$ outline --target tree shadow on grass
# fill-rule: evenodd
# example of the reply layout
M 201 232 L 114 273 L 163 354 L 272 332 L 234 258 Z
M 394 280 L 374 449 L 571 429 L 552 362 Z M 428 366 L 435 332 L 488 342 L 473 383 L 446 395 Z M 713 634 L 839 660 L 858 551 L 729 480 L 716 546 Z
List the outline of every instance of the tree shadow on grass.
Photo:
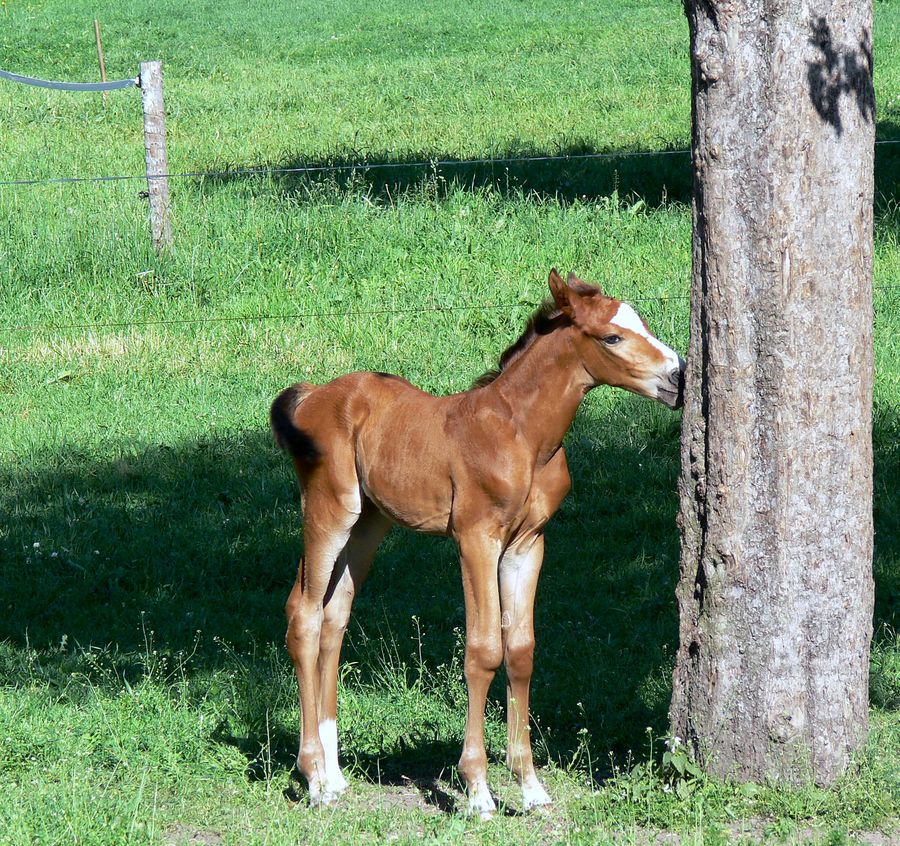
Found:
M 0 658 L 6 678 L 15 683 L 16 662 L 31 649 L 40 653 L 47 685 L 60 684 L 77 659 L 62 643 L 102 647 L 125 657 L 116 678 L 140 677 L 157 654 L 193 656 L 183 666 L 200 680 L 223 666 L 222 641 L 251 664 L 260 644 L 282 643 L 284 602 L 294 577 L 299 539 L 299 500 L 287 460 L 275 450 L 267 431 L 223 433 L 177 445 L 128 446 L 112 457 L 50 452 L 35 464 L 4 469 L 0 480 L 0 509 L 10 521 L 0 540 L 1 641 L 7 641 Z M 548 528 L 546 560 L 536 608 L 537 648 L 532 702 L 538 759 L 568 762 L 584 754 L 601 773 L 610 759 L 648 756 L 647 726 L 657 736 L 665 732 L 678 624 L 674 596 L 678 562 L 675 483 L 678 470 L 678 417 L 661 415 L 628 443 L 628 423 L 610 429 L 595 411 L 581 414 L 567 442 L 575 489 Z M 413 675 L 448 664 L 457 649 L 464 617 L 458 563 L 451 543 L 396 529 L 377 560 L 373 574 L 357 602 L 346 658 L 358 666 L 358 683 L 377 689 L 385 639 L 394 641 L 396 661 Z M 897 418 L 883 409 L 875 415 L 877 625 L 894 625 L 900 556 L 900 505 L 893 480 L 898 475 Z M 387 784 L 432 778 L 456 761 L 460 750 L 450 731 L 430 733 L 412 726 L 404 738 L 383 749 L 344 749 L 358 773 Z M 292 727 L 276 726 L 269 737 L 258 728 L 273 704 L 265 684 L 248 692 L 251 735 L 239 738 L 225 728 L 221 738 L 246 754 L 250 776 L 261 769 L 260 748 L 267 746 L 265 766 L 291 767 L 297 744 Z M 498 708 L 504 700 L 502 672 L 490 693 Z
M 458 188 L 476 190 L 488 188 L 505 196 L 525 193 L 539 197 L 566 200 L 589 200 L 617 193 L 624 198 L 641 199 L 652 208 L 666 202 L 690 203 L 692 180 L 689 151 L 673 150 L 639 152 L 603 151 L 588 144 L 573 144 L 550 150 L 519 148 L 496 152 L 483 159 L 461 159 L 446 155 L 397 155 L 389 152 L 314 158 L 293 155 L 279 161 L 256 164 L 223 175 L 214 165 L 200 183 L 204 190 L 245 183 L 251 191 L 276 190 L 284 195 L 306 197 L 323 186 L 345 190 L 352 187 L 364 189 L 372 199 L 389 203 L 406 192 L 424 190 L 440 196 Z M 274 171 L 261 182 L 257 171 Z
M 456 762 L 460 751 L 458 744 L 445 741 L 426 741 L 403 747 L 400 752 L 391 755 L 355 754 L 353 748 L 341 750 L 341 764 L 344 771 L 374 784 L 392 787 L 412 787 L 419 793 L 423 802 L 445 813 L 452 813 L 459 810 L 458 798 L 446 790 L 446 782 L 454 779 Z M 252 782 L 269 781 L 276 772 L 291 772 L 291 782 L 284 795 L 291 802 L 306 802 L 307 785 L 295 766 L 298 741 L 297 735 L 280 729 L 263 744 L 257 736 L 237 737 L 223 731 L 217 732 L 215 739 L 239 750 L 248 759 L 247 778 Z
M 116 674 L 135 681 L 160 654 L 173 663 L 190 654 L 186 672 L 197 675 L 223 666 L 223 643 L 245 662 L 263 645 L 283 643 L 283 606 L 294 578 L 299 544 L 299 499 L 287 459 L 277 452 L 267 431 L 212 433 L 208 439 L 172 445 L 123 446 L 117 454 L 49 453 L 29 466 L 7 467 L 0 482 L 0 510 L 12 518 L 0 546 L 5 565 L 0 572 L 0 639 L 15 651 L 37 649 L 48 672 L 63 675 L 78 662 L 71 647 L 99 647 L 122 657 Z M 677 564 L 674 487 L 677 433 L 670 427 L 638 455 L 627 449 L 599 450 L 589 430 L 597 421 L 578 421 L 569 447 L 576 488 L 549 530 L 546 563 L 537 609 L 538 641 L 534 710 L 546 756 L 566 759 L 587 727 L 596 743 L 595 757 L 603 758 L 609 748 L 638 748 L 646 723 L 662 729 L 665 719 L 664 694 L 642 695 L 635 689 L 650 675 L 663 691 L 676 628 L 673 594 Z M 385 640 L 393 640 L 395 660 L 416 674 L 418 665 L 432 668 L 448 664 L 457 649 L 465 619 L 456 550 L 449 541 L 395 529 L 378 558 L 372 576 L 357 601 L 345 658 L 358 664 L 361 684 L 378 686 Z M 399 777 L 424 775 L 437 750 L 421 752 L 433 739 L 410 736 L 395 763 L 376 751 L 356 756 L 364 773 Z M 664 475 L 640 473 L 638 461 L 655 453 L 666 454 Z M 502 679 L 497 680 L 492 696 L 503 701 Z M 273 707 L 260 689 L 258 709 Z
M 900 192 L 900 124 L 894 121 L 881 121 L 877 126 L 877 140 L 885 143 L 876 143 L 875 154 L 875 199 L 876 227 L 881 220 L 892 221 L 896 227 L 896 210 Z
M 543 199 L 589 201 L 617 194 L 627 201 L 643 201 L 650 209 L 672 202 L 690 206 L 693 178 L 690 153 L 680 149 L 653 151 L 606 151 L 587 144 L 574 144 L 551 150 L 531 150 L 519 148 L 498 152 L 487 159 L 461 159 L 450 156 L 399 156 L 387 152 L 317 158 L 294 156 L 277 161 L 230 168 L 234 173 L 223 174 L 214 166 L 194 184 L 204 191 L 239 185 L 252 194 L 276 191 L 285 196 L 307 197 L 326 187 L 344 190 L 354 187 L 364 190 L 374 201 L 391 203 L 406 192 L 426 190 L 440 197 L 460 188 L 466 190 L 488 189 L 504 196 L 517 196 L 522 193 Z M 879 215 L 894 207 L 900 190 L 900 143 L 877 145 L 875 153 L 876 211 Z M 890 120 L 878 123 L 879 141 L 900 141 L 900 125 Z M 295 170 L 267 175 L 268 170 Z
M 889 641 L 900 629 L 900 536 L 900 431 L 900 416 L 895 402 L 876 402 L 873 415 L 874 483 L 874 503 L 873 508 L 875 531 L 874 551 L 875 601 L 874 625 L 876 641 L 883 638 Z M 900 695 L 895 689 L 893 696 Z M 873 679 L 875 685 L 879 680 Z

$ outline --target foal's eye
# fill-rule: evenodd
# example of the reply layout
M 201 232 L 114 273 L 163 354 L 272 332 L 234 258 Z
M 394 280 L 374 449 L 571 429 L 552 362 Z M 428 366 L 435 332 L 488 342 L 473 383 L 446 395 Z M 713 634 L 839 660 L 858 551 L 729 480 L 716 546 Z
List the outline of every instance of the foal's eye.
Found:
M 602 337 L 602 341 L 606 344 L 611 346 L 616 344 L 622 341 L 622 337 L 615 334 L 611 334 L 606 336 Z

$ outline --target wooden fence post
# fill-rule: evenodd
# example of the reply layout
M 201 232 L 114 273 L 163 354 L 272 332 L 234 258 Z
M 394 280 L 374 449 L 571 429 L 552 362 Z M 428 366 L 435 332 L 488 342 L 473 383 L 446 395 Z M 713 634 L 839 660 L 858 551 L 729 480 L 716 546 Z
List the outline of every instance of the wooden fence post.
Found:
M 171 211 L 169 199 L 168 170 L 166 147 L 165 120 L 161 61 L 152 61 L 140 63 L 140 81 L 144 118 L 145 153 L 152 241 L 155 249 L 159 251 L 169 247 L 172 241 Z
M 99 65 L 101 74 L 101 81 L 105 83 L 107 80 L 99 23 L 98 19 L 94 19 L 94 28 L 96 44 L 97 48 Z M 108 91 L 103 91 L 103 98 L 104 108 L 108 103 Z

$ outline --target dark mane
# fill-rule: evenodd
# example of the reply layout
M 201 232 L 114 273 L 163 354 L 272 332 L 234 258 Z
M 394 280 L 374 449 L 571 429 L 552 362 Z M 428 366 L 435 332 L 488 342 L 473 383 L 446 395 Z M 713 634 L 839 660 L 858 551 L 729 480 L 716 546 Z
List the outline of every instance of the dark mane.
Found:
M 560 311 L 552 297 L 543 301 L 529 318 L 525 329 L 520 337 L 502 353 L 497 366 L 481 375 L 473 382 L 472 387 L 477 388 L 490 384 L 540 336 L 547 334 L 568 323 L 570 319 Z M 567 283 L 568 287 L 583 296 L 605 296 L 600 287 L 582 281 L 570 273 Z
M 535 310 L 529 318 L 526 327 L 521 336 L 502 353 L 496 367 L 489 370 L 477 378 L 473 383 L 473 388 L 486 386 L 495 380 L 506 367 L 523 353 L 534 341 L 538 336 L 550 333 L 568 319 L 562 315 L 552 298 L 548 298 Z

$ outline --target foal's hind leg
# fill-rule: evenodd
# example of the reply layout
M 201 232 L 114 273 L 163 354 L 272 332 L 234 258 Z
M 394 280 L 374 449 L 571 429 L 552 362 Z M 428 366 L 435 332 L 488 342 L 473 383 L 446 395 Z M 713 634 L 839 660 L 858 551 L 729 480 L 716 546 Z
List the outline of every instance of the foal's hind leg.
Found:
M 543 534 L 523 540 L 507 549 L 500 563 L 499 576 L 504 659 L 507 675 L 507 711 L 508 731 L 507 764 L 519 781 L 523 792 L 523 805 L 525 810 L 548 804 L 552 801 L 538 779 L 533 763 L 529 719 L 529 690 L 533 667 L 534 639 L 533 610 L 536 590 L 543 557 L 544 542 Z
M 324 617 L 324 601 L 340 555 L 350 538 L 352 529 L 360 516 L 361 504 L 358 492 L 354 503 L 352 492 L 339 498 L 329 489 L 310 486 L 304 494 L 304 554 L 295 583 L 286 606 L 288 621 L 286 644 L 294 665 L 298 682 L 301 713 L 301 738 L 297 761 L 298 769 L 308 782 L 311 804 L 326 804 L 333 800 L 340 786 L 329 783 L 324 749 L 319 733 L 320 674 L 318 666 Z
M 319 678 L 318 727 L 320 739 L 324 749 L 326 777 L 331 793 L 340 793 L 346 788 L 346 781 L 339 767 L 337 735 L 337 681 L 341 646 L 350 616 L 353 599 L 367 576 L 375 553 L 391 524 L 368 500 L 363 503 L 363 514 L 353 528 L 348 542 L 340 556 L 324 604 L 324 616 L 320 639 L 318 663 Z

